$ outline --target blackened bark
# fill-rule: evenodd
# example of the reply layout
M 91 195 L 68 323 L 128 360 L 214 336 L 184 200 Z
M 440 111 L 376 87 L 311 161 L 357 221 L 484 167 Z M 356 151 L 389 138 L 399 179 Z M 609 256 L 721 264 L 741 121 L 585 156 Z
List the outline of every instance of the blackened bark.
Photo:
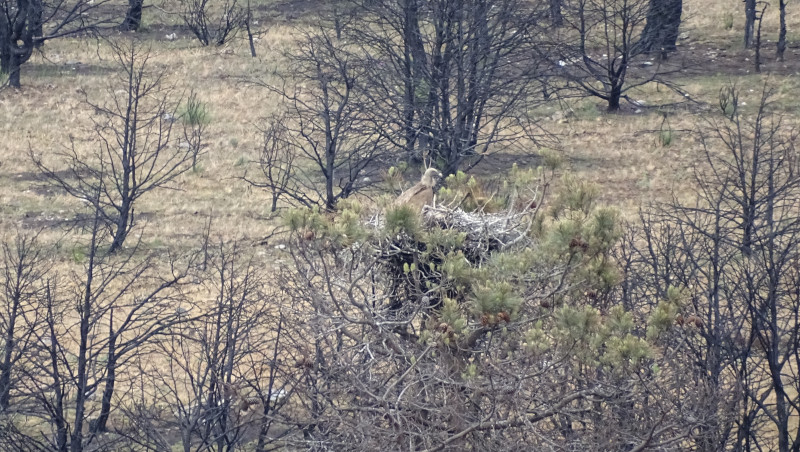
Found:
M 610 91 L 608 100 L 607 109 L 608 112 L 614 112 L 619 111 L 620 107 L 621 91 L 621 85 L 615 85 Z
M 2 36 L 2 30 L 0 27 L 0 74 L 9 74 L 10 62 L 10 54 L 8 51 L 8 47 L 4 44 L 5 40 Z M 2 26 L 2 18 L 0 18 L 0 26 Z
M 116 229 L 109 253 L 113 253 L 119 250 L 122 246 L 133 223 L 130 217 L 132 216 L 132 199 L 128 196 L 128 192 L 126 189 L 123 194 L 123 198 L 122 205 L 119 210 L 119 217 L 116 222 Z M 128 175 L 126 173 L 126 183 L 128 179 Z
M 786 0 L 780 0 L 779 5 L 780 26 L 779 37 L 777 44 L 777 57 L 778 61 L 784 61 L 784 54 L 786 47 L 786 36 L 787 32 L 786 23 Z
M 672 51 L 676 50 L 676 45 L 681 21 L 682 9 L 682 0 L 650 0 L 646 25 L 642 33 L 640 44 L 643 48 L 643 52 L 649 52 Z
M 404 40 L 404 55 L 406 59 L 406 104 L 404 114 L 406 133 L 406 146 L 412 161 L 416 164 L 422 163 L 426 153 L 431 145 L 429 141 L 430 125 L 432 118 L 432 105 L 429 101 L 425 87 L 431 90 L 432 82 L 428 68 L 428 56 L 424 46 L 419 22 L 420 18 L 419 5 L 416 0 L 407 0 L 403 2 L 404 22 L 403 26 Z M 420 124 L 414 123 L 416 118 Z
M 95 268 L 95 262 L 97 249 L 96 244 L 98 219 L 95 217 L 95 222 L 89 257 L 86 273 L 87 278 L 84 287 L 83 299 L 80 306 L 79 348 L 77 353 L 76 392 L 76 399 L 74 403 L 74 420 L 72 426 L 72 432 L 70 436 L 70 452 L 83 452 L 83 427 L 85 417 L 88 381 L 89 345 L 88 338 L 91 326 L 93 283 Z
M 7 75 L 9 85 L 13 87 L 20 87 L 20 68 L 22 64 L 28 61 L 34 49 L 42 44 L 43 26 L 43 11 L 41 2 L 37 0 L 26 0 L 19 2 L 15 13 L 12 18 L 0 13 L 0 23 L 0 72 Z M 11 11 L 16 10 L 12 7 Z
M 2 67 L 2 72 L 8 74 L 8 84 L 12 87 L 18 88 L 21 87 L 20 68 L 20 60 L 18 56 L 14 54 L 13 49 L 8 58 L 8 66 L 3 68 Z
M 113 318 L 114 310 L 111 308 L 109 322 L 108 351 L 106 367 L 106 371 L 105 385 L 102 396 L 100 413 L 92 426 L 93 432 L 106 432 L 108 419 L 110 414 L 111 404 L 115 386 L 116 380 L 117 361 L 118 357 L 116 352 L 117 338 L 113 328 L 114 323 Z
M 9 317 L 9 323 L 4 336 L 5 343 L 3 361 L 0 368 L 0 411 L 4 411 L 8 408 L 10 400 L 11 374 L 13 352 L 15 344 L 15 325 L 17 314 L 17 306 L 15 305 L 12 312 Z
M 54 391 L 52 408 L 53 414 L 53 421 L 56 431 L 56 440 L 53 448 L 60 452 L 67 452 L 69 434 L 68 431 L 68 425 L 66 421 L 64 408 L 65 395 L 63 391 L 60 371 L 59 360 L 58 335 L 55 329 L 57 324 L 52 305 L 53 301 L 48 287 L 47 322 L 49 344 L 48 348 L 48 365 L 52 371 L 53 393 Z
M 755 33 L 756 9 L 757 0 L 745 0 L 745 23 L 744 44 L 745 48 L 750 48 L 754 45 Z
M 117 365 L 116 360 L 116 356 L 112 359 L 110 356 L 106 367 L 107 371 L 106 381 L 101 400 L 101 409 L 97 419 L 92 424 L 94 432 L 107 432 L 107 422 L 110 414 L 111 404 L 116 382 L 116 369 Z
M 125 19 L 120 26 L 121 29 L 127 31 L 138 31 L 141 24 L 143 4 L 144 0 L 128 0 L 129 4 Z
M 550 16 L 553 26 L 559 27 L 563 25 L 562 0 L 550 0 Z

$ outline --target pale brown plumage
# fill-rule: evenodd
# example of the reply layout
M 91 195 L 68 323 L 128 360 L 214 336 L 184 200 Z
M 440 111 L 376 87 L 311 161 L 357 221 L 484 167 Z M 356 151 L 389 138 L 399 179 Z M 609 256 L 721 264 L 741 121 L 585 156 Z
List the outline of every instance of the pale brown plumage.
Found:
M 404 192 L 395 200 L 394 205 L 398 206 L 403 205 L 409 206 L 415 211 L 421 212 L 424 206 L 433 204 L 434 193 L 433 190 L 437 182 L 442 176 L 441 172 L 434 168 L 429 168 L 424 173 L 419 183 Z

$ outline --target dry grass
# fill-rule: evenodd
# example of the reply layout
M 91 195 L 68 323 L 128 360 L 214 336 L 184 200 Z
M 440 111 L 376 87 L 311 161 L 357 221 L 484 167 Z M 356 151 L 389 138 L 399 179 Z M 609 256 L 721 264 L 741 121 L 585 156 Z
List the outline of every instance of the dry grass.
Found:
M 257 156 L 257 122 L 276 108 L 276 98 L 241 81 L 255 76 L 272 82 L 281 64 L 281 53 L 293 44 L 296 23 L 270 19 L 288 8 L 284 5 L 265 15 L 266 31 L 257 44 L 258 58 L 250 58 L 246 42 L 239 40 L 223 48 L 202 48 L 188 33 L 178 33 L 177 41 L 166 40 L 164 31 L 175 30 L 176 17 L 149 9 L 145 21 L 147 43 L 153 50 L 153 66 L 165 69 L 179 96 L 194 88 L 202 102 L 207 103 L 210 119 L 206 141 L 209 146 L 198 171 L 186 173 L 176 183 L 177 190 L 154 192 L 136 209 L 149 220 L 144 231 L 145 244 L 192 244 L 210 216 L 214 216 L 214 230 L 230 237 L 260 238 L 270 231 L 268 195 L 255 190 L 239 179 Z M 60 194 L 45 192 L 28 156 L 29 148 L 47 158 L 66 145 L 71 134 L 84 142 L 78 152 L 91 153 L 90 108 L 82 103 L 81 88 L 96 102 L 102 102 L 116 68 L 106 45 L 77 39 L 66 39 L 52 42 L 23 69 L 23 90 L 0 92 L 0 132 L 3 138 L 0 148 L 0 236 L 16 227 L 33 228 L 50 225 L 54 219 L 69 217 L 80 208 L 77 202 Z M 648 109 L 638 114 L 605 115 L 592 99 L 569 105 L 577 114 L 564 122 L 548 119 L 559 107 L 542 112 L 542 119 L 559 138 L 568 169 L 602 185 L 604 200 L 632 213 L 642 202 L 661 199 L 677 187 L 685 187 L 699 150 L 697 142 L 688 131 L 697 128 L 699 114 L 691 110 L 670 116 L 671 141 L 667 147 L 660 141 L 661 115 Z M 736 47 L 741 31 L 738 12 L 731 30 L 725 28 L 725 17 L 730 11 L 730 2 L 691 0 L 685 2 L 685 28 L 689 36 L 682 48 L 710 43 L 719 48 Z M 682 74 L 681 84 L 698 99 L 715 106 L 718 89 L 730 80 L 756 87 L 768 76 L 710 73 L 698 76 Z M 791 99 L 800 82 L 788 76 L 768 78 L 779 85 L 784 98 Z M 651 86 L 631 95 L 652 102 L 668 96 Z M 773 30 L 774 8 L 765 20 L 765 30 Z M 800 17 L 790 15 L 790 30 L 797 28 Z M 799 108 L 788 104 L 785 112 L 795 114 Z
M 147 44 L 153 48 L 152 64 L 166 70 L 180 97 L 194 88 L 200 100 L 206 103 L 210 117 L 206 141 L 208 147 L 198 170 L 180 176 L 173 190 L 152 192 L 136 209 L 148 219 L 142 238 L 148 247 L 196 247 L 209 217 L 213 217 L 214 234 L 255 240 L 268 234 L 276 224 L 269 214 L 269 196 L 248 186 L 240 178 L 257 158 L 258 120 L 275 110 L 278 99 L 241 81 L 252 77 L 275 82 L 275 72 L 281 68 L 281 53 L 293 44 L 296 31 L 291 23 L 273 19 L 257 44 L 258 58 L 250 58 L 246 42 L 239 40 L 223 48 L 202 48 L 188 33 L 178 33 L 179 40 L 167 41 L 164 36 L 174 29 L 175 18 L 149 9 L 145 18 Z M 66 195 L 45 191 L 28 154 L 30 150 L 49 158 L 67 145 L 70 134 L 79 139 L 82 154 L 92 153 L 91 108 L 82 102 L 81 88 L 93 102 L 102 102 L 116 69 L 107 45 L 78 39 L 53 41 L 23 69 L 24 89 L 0 91 L 0 238 L 19 230 L 49 227 L 55 220 L 71 218 L 83 206 Z M 702 108 L 694 108 L 669 116 L 670 145 L 661 140 L 662 116 L 654 110 L 607 116 L 597 100 L 589 99 L 567 105 L 576 114 L 565 120 L 551 117 L 561 108 L 555 105 L 540 112 L 542 121 L 558 138 L 566 169 L 601 185 L 602 200 L 630 215 L 643 203 L 662 200 L 675 191 L 680 193 L 690 184 L 701 146 L 692 132 L 701 124 Z M 741 61 L 742 3 L 725 0 L 686 0 L 684 13 L 686 37 L 682 38 L 681 54 L 697 49 L 708 60 L 705 74 L 681 73 L 680 84 L 699 101 L 715 107 L 719 88 L 731 81 L 746 87 L 742 101 L 754 107 L 764 81 L 776 84 L 785 114 L 798 115 L 800 106 L 796 97 L 800 84 L 790 67 L 781 75 L 754 75 L 746 71 L 750 63 Z M 777 8 L 769 8 L 764 25 L 766 46 L 776 39 Z M 671 97 L 652 86 L 631 94 L 652 103 Z M 727 49 L 731 70 L 716 66 L 709 52 Z M 789 15 L 789 39 L 800 39 L 800 14 Z M 62 229 L 48 228 L 41 238 L 50 242 L 64 239 Z M 75 260 L 70 245 L 63 247 L 63 260 L 68 264 Z M 790 44 L 786 60 L 797 59 L 798 48 Z M 725 25 L 732 6 L 736 8 L 730 29 Z M 765 58 L 772 58 L 774 47 L 765 48 Z
M 683 13 L 684 23 L 682 30 L 686 32 L 693 38 L 703 42 L 712 42 L 722 46 L 741 47 L 743 42 L 744 14 L 744 4 L 739 2 L 730 2 L 723 0 L 685 0 Z M 777 39 L 777 33 L 779 21 L 779 9 L 776 1 L 766 10 L 762 28 L 763 40 L 767 43 L 774 43 Z M 787 38 L 791 41 L 798 39 L 800 31 L 800 15 L 793 14 L 790 8 L 787 8 Z

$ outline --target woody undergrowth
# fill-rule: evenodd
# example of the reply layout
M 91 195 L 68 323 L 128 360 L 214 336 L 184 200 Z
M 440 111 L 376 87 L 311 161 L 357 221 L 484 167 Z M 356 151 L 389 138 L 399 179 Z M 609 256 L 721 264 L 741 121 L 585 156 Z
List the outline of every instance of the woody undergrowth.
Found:
M 314 357 L 307 376 L 315 382 L 306 396 L 310 401 L 299 416 L 312 427 L 306 435 L 335 444 L 401 444 L 419 447 L 502 449 L 510 440 L 535 446 L 543 438 L 576 446 L 621 448 L 658 439 L 680 442 L 687 423 L 672 400 L 671 378 L 661 378 L 665 357 L 659 349 L 659 338 L 671 325 L 682 300 L 677 289 L 648 313 L 626 311 L 618 301 L 617 287 L 622 277 L 611 254 L 622 233 L 618 211 L 598 204 L 596 187 L 568 174 L 562 177 L 556 192 L 548 198 L 552 168 L 522 170 L 514 166 L 503 183 L 482 183 L 461 173 L 450 176 L 439 191 L 437 207 L 426 207 L 421 216 L 404 206 L 387 208 L 382 216 L 354 200 L 341 203 L 335 216 L 311 210 L 293 210 L 284 218 L 293 236 L 291 283 L 283 284 L 288 298 L 312 307 L 307 312 L 308 355 Z

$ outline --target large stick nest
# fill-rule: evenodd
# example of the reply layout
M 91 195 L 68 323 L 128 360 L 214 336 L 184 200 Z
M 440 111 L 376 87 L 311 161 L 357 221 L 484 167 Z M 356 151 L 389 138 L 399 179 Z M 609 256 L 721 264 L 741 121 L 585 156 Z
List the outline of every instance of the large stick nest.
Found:
M 489 213 L 481 211 L 469 212 L 463 210 L 459 207 L 441 205 L 436 207 L 430 206 L 424 206 L 422 213 L 422 226 L 427 229 L 439 228 L 465 233 L 465 239 L 462 250 L 470 261 L 474 263 L 485 259 L 490 252 L 508 249 L 514 247 L 524 247 L 530 245 L 530 232 L 535 214 L 535 209 L 513 210 L 507 210 L 495 213 Z M 388 250 L 384 250 L 386 254 L 407 251 L 407 247 L 416 248 L 416 241 L 402 233 L 401 236 L 395 237 Z M 372 219 L 369 224 L 377 228 L 384 227 L 384 218 L 380 216 Z
M 514 246 L 527 245 L 529 241 L 529 234 L 533 220 L 533 212 L 528 209 L 521 211 L 510 210 L 497 213 L 473 212 L 466 212 L 460 208 L 452 208 L 445 206 L 425 206 L 422 213 L 423 225 L 430 228 L 435 227 L 459 231 L 466 234 L 465 249 L 469 254 L 507 249 Z
M 460 248 L 465 258 L 473 265 L 481 265 L 493 252 L 528 246 L 531 240 L 529 233 L 534 221 L 535 211 L 530 209 L 520 210 L 508 210 L 496 213 L 489 213 L 481 211 L 467 212 L 458 207 L 440 206 L 435 207 L 427 206 L 422 209 L 421 226 L 426 230 L 443 229 L 464 233 L 465 238 Z M 420 285 L 416 278 L 406 274 L 404 270 L 406 266 L 416 262 L 420 279 L 436 284 L 442 277 L 440 270 L 428 268 L 427 263 L 441 264 L 442 257 L 436 254 L 428 254 L 428 262 L 419 262 L 420 254 L 429 251 L 427 243 L 421 242 L 405 233 L 400 233 L 383 241 L 375 249 L 388 274 L 391 275 L 392 286 L 390 293 L 394 294 L 390 308 L 397 311 L 404 305 L 404 300 L 413 299 L 418 295 L 420 290 L 425 291 L 425 285 Z M 384 218 L 376 217 L 369 223 L 376 228 L 384 227 Z M 458 294 L 452 293 L 449 297 L 457 298 Z

